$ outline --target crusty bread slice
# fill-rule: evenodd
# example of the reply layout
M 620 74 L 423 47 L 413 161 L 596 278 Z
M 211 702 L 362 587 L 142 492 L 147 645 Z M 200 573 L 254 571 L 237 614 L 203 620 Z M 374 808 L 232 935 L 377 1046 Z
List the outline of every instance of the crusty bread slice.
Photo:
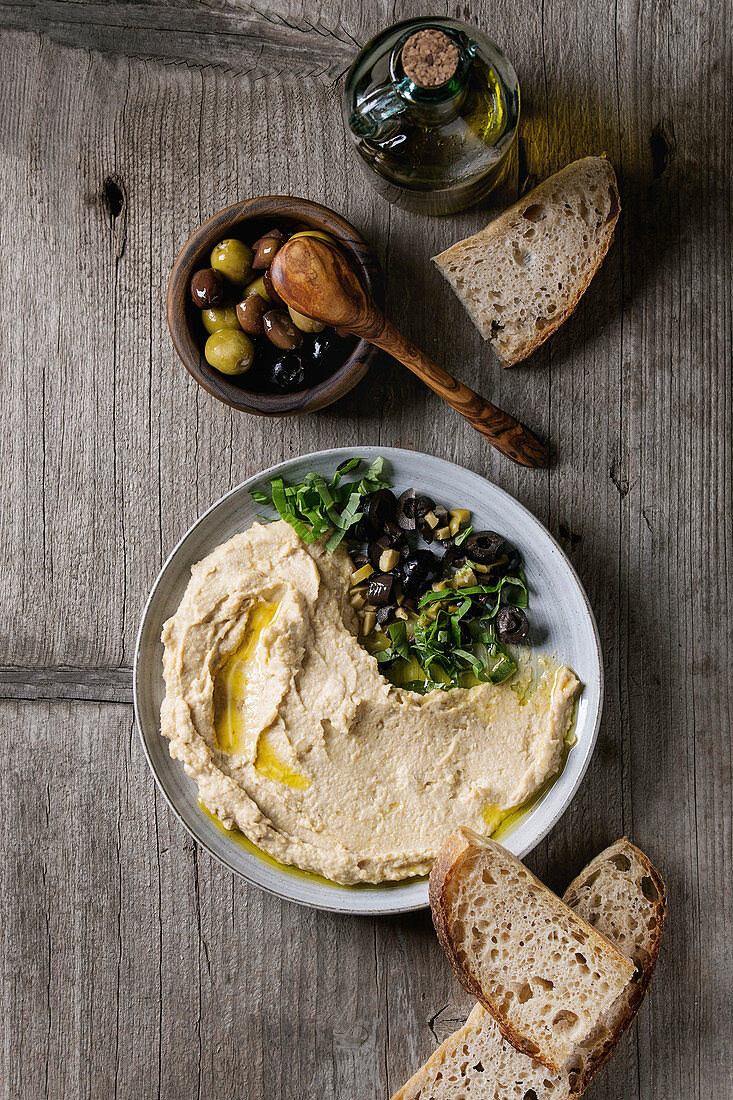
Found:
M 651 978 L 659 952 L 666 911 L 665 889 L 661 877 L 644 853 L 623 837 L 597 856 L 569 886 L 562 899 L 627 954 L 636 965 L 635 977 L 601 1019 L 583 1045 L 576 1048 L 559 1074 L 551 1074 L 539 1062 L 519 1052 L 504 1039 L 492 1016 L 478 1003 L 464 1026 L 447 1039 L 392 1100 L 574 1100 L 584 1092 L 591 1078 L 615 1048 L 624 1030 L 636 1015 Z
M 608 252 L 621 208 L 614 168 L 604 157 L 590 157 L 574 162 L 545 181 L 475 235 L 458 242 L 432 259 L 458 296 L 484 339 L 490 340 L 503 366 L 510 366 L 526 358 L 571 315 Z
M 497 842 L 466 829 L 459 829 L 441 849 L 430 879 L 430 899 L 437 935 L 464 986 L 486 1007 L 510 1043 L 558 1073 L 574 1047 L 581 1043 L 631 980 L 635 965 L 602 935 L 542 884 L 516 857 Z

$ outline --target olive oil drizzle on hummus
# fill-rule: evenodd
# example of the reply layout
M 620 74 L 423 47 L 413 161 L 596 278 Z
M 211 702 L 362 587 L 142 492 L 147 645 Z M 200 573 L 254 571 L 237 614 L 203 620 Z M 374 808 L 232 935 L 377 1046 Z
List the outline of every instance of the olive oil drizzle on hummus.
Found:
M 224 663 L 217 677 L 215 688 L 215 729 L 218 748 L 229 754 L 241 753 L 245 746 L 244 710 L 248 704 L 252 679 L 262 679 L 267 661 L 267 654 L 261 642 L 262 633 L 275 620 L 281 603 L 255 603 L 249 611 L 245 633 L 240 644 Z M 279 754 L 272 735 L 266 730 L 259 733 L 254 764 L 256 770 L 265 777 L 297 789 L 305 789 L 310 786 L 311 780 L 294 769 Z

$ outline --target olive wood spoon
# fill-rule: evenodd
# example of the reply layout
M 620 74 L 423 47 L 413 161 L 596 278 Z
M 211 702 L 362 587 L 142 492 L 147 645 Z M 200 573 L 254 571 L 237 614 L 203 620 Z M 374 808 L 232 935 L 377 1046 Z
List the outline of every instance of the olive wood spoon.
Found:
M 336 245 L 315 237 L 304 236 L 287 241 L 278 251 L 271 265 L 270 274 L 274 288 L 285 303 L 300 313 L 366 340 L 387 352 L 405 366 L 459 413 L 498 450 L 517 463 L 526 467 L 541 467 L 547 463 L 547 449 L 529 429 L 446 372 L 406 338 L 382 313 L 363 287 L 347 258 Z

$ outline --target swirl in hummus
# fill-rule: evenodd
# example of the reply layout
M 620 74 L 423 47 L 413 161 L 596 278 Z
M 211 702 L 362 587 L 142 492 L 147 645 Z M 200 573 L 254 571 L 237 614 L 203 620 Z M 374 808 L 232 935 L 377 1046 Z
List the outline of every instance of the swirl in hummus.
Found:
M 358 621 L 349 601 L 351 562 L 342 546 L 329 555 L 321 542 L 304 544 L 285 521 L 251 527 L 196 564 L 180 606 L 163 630 L 166 695 L 162 707 L 162 733 L 171 740 L 170 750 L 198 785 L 201 802 L 229 828 L 235 827 L 275 859 L 347 884 L 393 880 L 429 873 L 442 841 L 460 825 L 488 833 L 487 805 L 506 811 L 521 804 L 558 770 L 580 683 L 567 666 L 543 673 L 536 690 L 525 699 L 506 682 L 420 695 L 391 685 L 380 672 L 376 660 L 357 642 Z

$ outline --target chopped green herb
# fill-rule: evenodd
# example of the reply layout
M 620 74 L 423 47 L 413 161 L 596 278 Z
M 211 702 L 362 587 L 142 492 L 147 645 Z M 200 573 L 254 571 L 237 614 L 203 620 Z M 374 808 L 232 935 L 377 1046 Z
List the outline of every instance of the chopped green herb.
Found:
M 251 495 L 258 504 L 271 505 L 280 517 L 289 524 L 306 543 L 328 535 L 326 546 L 330 553 L 336 548 L 348 532 L 362 517 L 360 506 L 363 497 L 380 489 L 389 488 L 390 483 L 383 478 L 384 458 L 377 457 L 358 481 L 344 482 L 344 475 L 358 469 L 363 460 L 358 458 L 351 459 L 338 469 L 330 482 L 318 473 L 309 473 L 300 484 L 292 486 L 286 485 L 282 477 L 271 478 L 271 495 L 253 489 Z

